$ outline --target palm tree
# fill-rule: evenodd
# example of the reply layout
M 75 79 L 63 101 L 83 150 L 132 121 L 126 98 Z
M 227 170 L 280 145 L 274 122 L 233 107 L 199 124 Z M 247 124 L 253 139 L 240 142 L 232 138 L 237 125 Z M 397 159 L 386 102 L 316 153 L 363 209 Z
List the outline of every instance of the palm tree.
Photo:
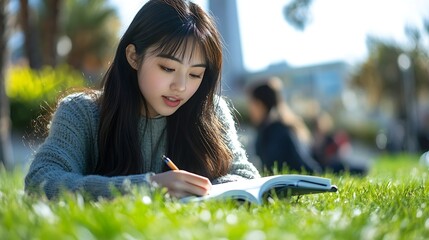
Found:
M 8 0 L 0 0 L 0 163 L 7 169 L 11 169 L 13 160 L 12 153 L 12 148 L 10 138 L 10 121 L 9 104 L 8 99 L 6 95 L 5 88 L 5 81 L 7 58 L 7 21 L 7 12 Z
M 65 59 L 58 59 L 57 50 L 57 44 L 59 37 L 64 36 L 70 39 L 72 48 L 65 60 L 67 63 L 80 70 L 98 71 L 107 64 L 109 57 L 113 54 L 112 49 L 117 40 L 117 35 L 120 25 L 118 17 L 114 9 L 108 6 L 106 0 L 76 0 L 72 1 L 52 0 L 43 0 L 39 2 L 36 8 L 31 8 L 27 0 L 20 0 L 20 23 L 24 36 L 24 48 L 30 67 L 34 69 L 38 69 L 45 65 L 55 66 L 59 62 Z
M 111 55 L 113 55 L 113 47 L 117 42 L 117 35 L 120 25 L 119 19 L 114 9 L 106 4 L 106 0 L 83 0 L 79 1 L 66 1 L 66 5 L 64 9 L 63 17 L 64 23 L 63 22 L 64 30 L 63 34 L 70 38 L 72 46 L 67 58 L 67 63 L 76 68 L 84 71 L 97 72 L 106 66 Z

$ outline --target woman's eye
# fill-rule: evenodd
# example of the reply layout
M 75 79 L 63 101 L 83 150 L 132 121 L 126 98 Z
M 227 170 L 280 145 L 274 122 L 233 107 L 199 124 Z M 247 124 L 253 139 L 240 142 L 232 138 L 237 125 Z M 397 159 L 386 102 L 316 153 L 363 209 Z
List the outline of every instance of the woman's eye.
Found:
M 171 68 L 167 68 L 169 67 L 163 66 L 161 64 L 161 67 L 160 65 L 161 69 L 167 72 L 174 72 L 175 70 Z
M 199 78 L 197 79 L 201 78 L 201 74 L 190 74 L 191 78 Z

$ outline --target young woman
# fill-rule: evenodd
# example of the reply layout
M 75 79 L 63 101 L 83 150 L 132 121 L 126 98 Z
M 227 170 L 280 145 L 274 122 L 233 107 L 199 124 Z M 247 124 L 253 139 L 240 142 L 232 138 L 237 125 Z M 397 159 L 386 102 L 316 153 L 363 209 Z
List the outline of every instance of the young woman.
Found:
M 248 104 L 250 119 L 252 123 L 257 129 L 257 135 L 255 145 L 256 154 L 260 159 L 267 171 L 272 173 L 276 165 L 279 171 L 286 166 L 289 170 L 300 171 L 304 171 L 308 173 L 317 173 L 321 172 L 321 166 L 312 158 L 310 150 L 310 133 L 302 119 L 293 113 L 289 108 L 283 98 L 281 80 L 275 77 L 267 79 L 263 79 L 255 82 L 248 86 L 247 93 L 249 99 Z
M 123 193 L 127 193 L 127 183 L 137 186 L 147 186 L 152 184 L 166 188 L 171 196 L 204 195 L 209 192 L 212 184 L 242 179 L 259 177 L 257 170 L 247 159 L 246 154 L 238 140 L 234 122 L 226 101 L 216 94 L 219 90 L 222 56 L 220 36 L 211 17 L 197 5 L 185 0 L 151 0 L 141 8 L 120 41 L 115 57 L 103 80 L 102 92 L 94 91 L 69 95 L 60 102 L 51 122 L 48 136 L 35 155 L 25 180 L 25 187 L 28 192 L 43 192 L 50 198 L 57 196 L 61 189 L 86 192 L 95 197 L 111 197 L 113 187 Z M 170 170 L 160 158 L 165 154 L 182 170 Z

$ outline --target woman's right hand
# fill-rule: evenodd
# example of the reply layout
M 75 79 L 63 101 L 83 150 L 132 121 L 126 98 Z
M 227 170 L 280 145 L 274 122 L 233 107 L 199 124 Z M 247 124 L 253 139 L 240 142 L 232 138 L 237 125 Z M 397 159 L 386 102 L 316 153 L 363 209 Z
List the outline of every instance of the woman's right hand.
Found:
M 173 170 L 157 174 L 151 177 L 151 181 L 154 182 L 160 186 L 166 188 L 171 196 L 178 198 L 180 198 L 192 195 L 202 196 L 208 194 L 211 189 L 212 185 L 208 178 L 195 174 L 182 170 Z

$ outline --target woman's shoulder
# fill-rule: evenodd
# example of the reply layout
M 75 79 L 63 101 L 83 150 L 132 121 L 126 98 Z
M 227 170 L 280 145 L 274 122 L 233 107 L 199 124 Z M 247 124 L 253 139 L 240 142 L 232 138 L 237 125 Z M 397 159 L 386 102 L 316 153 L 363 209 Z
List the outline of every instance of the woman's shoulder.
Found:
M 63 115 L 74 116 L 74 118 L 78 118 L 87 117 L 94 119 L 98 118 L 99 112 L 98 100 L 101 94 L 100 91 L 94 90 L 84 90 L 86 91 L 72 93 L 67 95 L 59 100 L 57 105 L 56 112 L 57 115 Z
M 233 112 L 234 108 L 232 103 L 229 99 L 224 96 L 219 95 L 215 95 L 214 100 L 215 111 L 216 111 L 218 117 L 223 121 L 233 122 Z
M 84 90 L 86 91 L 77 92 L 69 94 L 59 100 L 57 108 L 58 107 L 59 108 L 64 105 L 69 106 L 80 107 L 89 108 L 91 109 L 98 108 L 97 100 L 98 100 L 101 94 L 101 92 L 97 90 Z
M 60 98 L 59 104 L 67 103 L 71 102 L 79 104 L 85 104 L 83 103 L 91 104 L 91 103 L 95 104 L 99 97 L 100 97 L 101 93 L 99 90 L 85 90 L 78 92 L 70 93 L 64 97 Z
M 217 95 L 215 95 L 214 98 L 214 104 L 217 109 L 222 108 L 220 109 L 225 108 L 229 108 L 229 106 L 227 100 L 225 96 Z

